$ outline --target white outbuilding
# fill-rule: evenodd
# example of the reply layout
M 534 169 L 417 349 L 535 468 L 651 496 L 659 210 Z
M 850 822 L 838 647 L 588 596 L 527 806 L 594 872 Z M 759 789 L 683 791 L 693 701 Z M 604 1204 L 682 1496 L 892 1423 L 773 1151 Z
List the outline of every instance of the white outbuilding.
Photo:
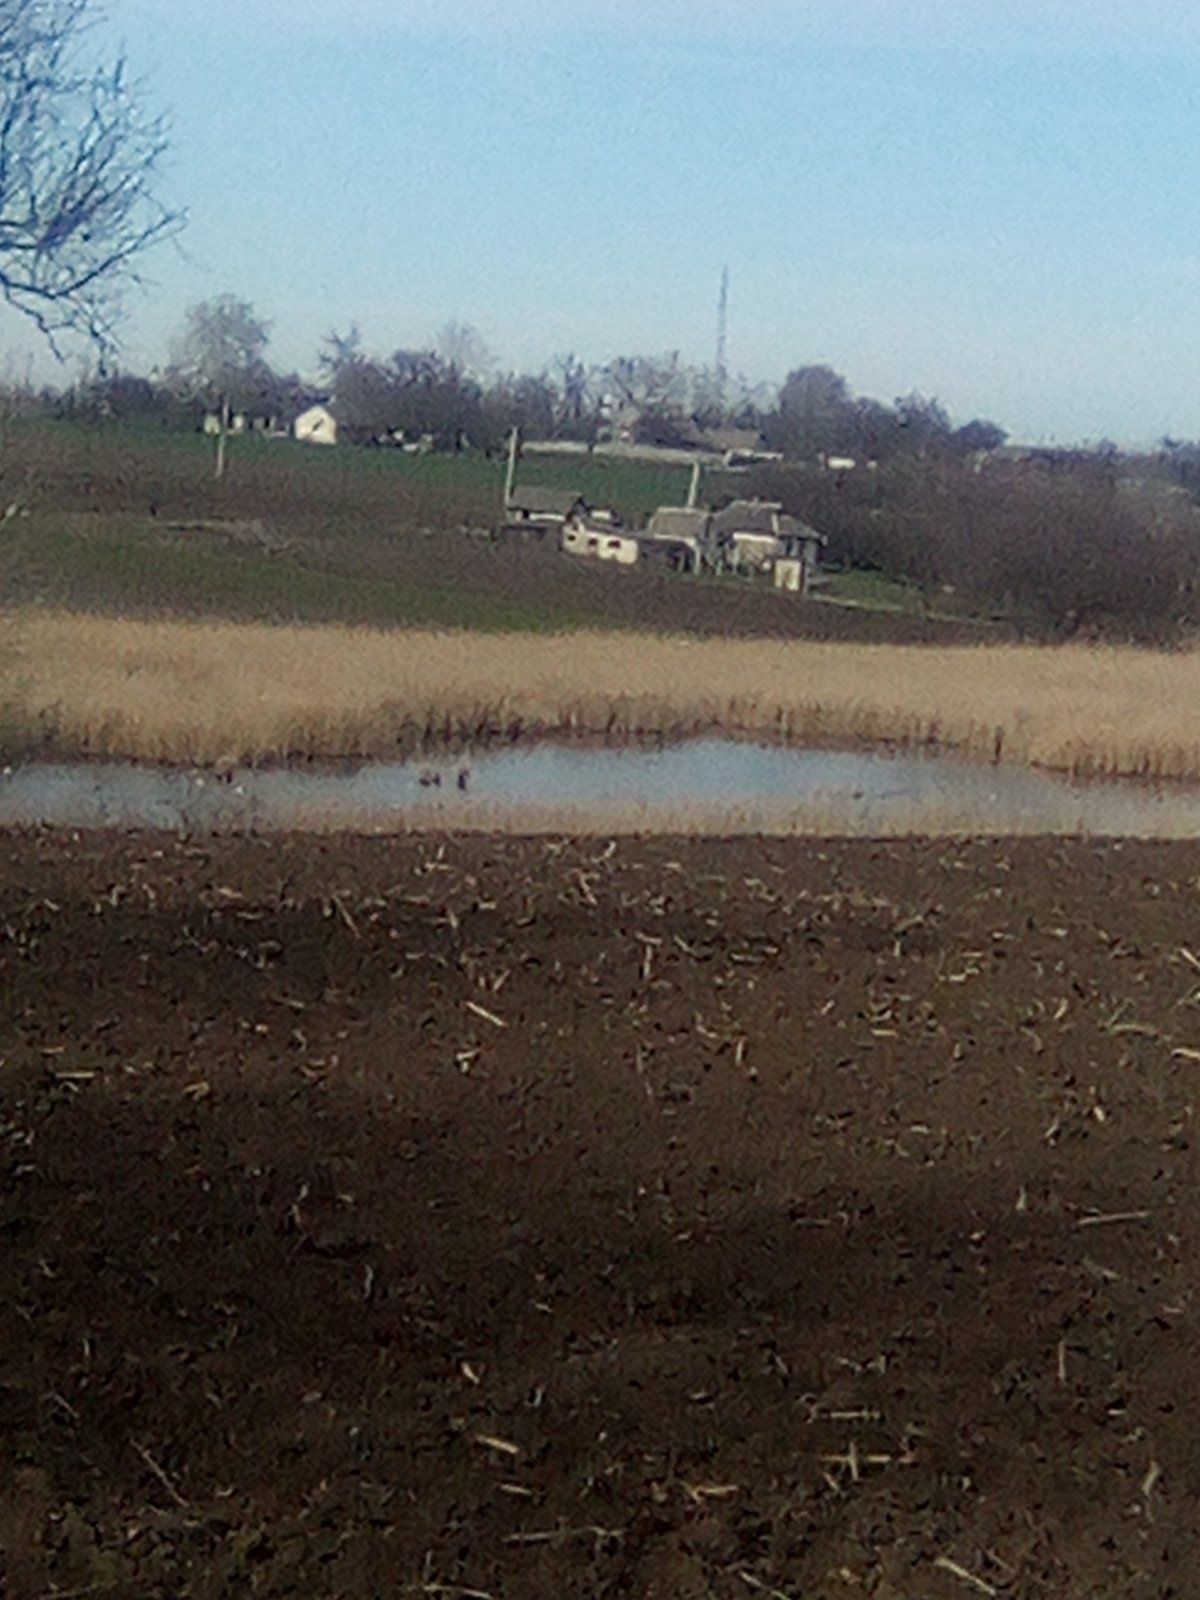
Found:
M 336 416 L 325 404 L 314 404 L 300 413 L 293 422 L 293 435 L 296 441 L 313 444 L 336 445 L 338 436 L 338 424 Z

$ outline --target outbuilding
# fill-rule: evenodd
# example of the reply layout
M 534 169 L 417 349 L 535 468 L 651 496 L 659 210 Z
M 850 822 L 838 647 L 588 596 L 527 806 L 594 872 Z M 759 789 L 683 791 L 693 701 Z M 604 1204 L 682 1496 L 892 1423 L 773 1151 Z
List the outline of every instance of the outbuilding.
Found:
M 635 565 L 641 557 L 643 541 L 627 530 L 581 515 L 572 518 L 564 525 L 561 540 L 563 550 L 574 555 L 630 566 Z
M 509 529 L 540 533 L 561 531 L 571 519 L 586 516 L 587 508 L 581 495 L 574 491 L 550 488 L 528 487 L 514 490 L 506 502 L 505 513 L 506 525 Z
M 651 517 L 646 532 L 646 543 L 676 566 L 697 571 L 709 555 L 712 514 L 706 510 L 697 506 L 665 507 L 658 508 Z
M 781 538 L 782 507 L 779 503 L 754 500 L 736 500 L 712 517 L 711 537 L 721 564 L 735 571 L 766 571 L 775 558 L 784 553 Z
M 336 445 L 338 438 L 338 420 L 328 405 L 318 403 L 310 406 L 297 415 L 292 426 L 293 436 L 298 442 L 325 445 Z

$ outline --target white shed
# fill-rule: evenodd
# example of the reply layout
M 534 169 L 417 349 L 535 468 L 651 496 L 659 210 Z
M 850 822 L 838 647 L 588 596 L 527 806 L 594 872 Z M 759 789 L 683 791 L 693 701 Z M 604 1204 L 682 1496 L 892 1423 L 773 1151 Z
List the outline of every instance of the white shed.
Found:
M 773 562 L 773 578 L 775 587 L 789 592 L 803 593 L 805 585 L 805 564 L 802 559 L 795 557 L 780 557 Z
M 600 560 L 614 561 L 622 565 L 633 565 L 638 562 L 641 552 L 641 541 L 634 535 L 613 525 L 593 522 L 586 518 L 578 517 L 571 519 L 564 527 L 562 535 L 562 549 L 568 553 Z
M 337 443 L 338 431 L 337 419 L 329 408 L 322 404 L 316 404 L 309 407 L 297 416 L 293 424 L 293 435 L 297 441 L 315 444 L 333 445 Z

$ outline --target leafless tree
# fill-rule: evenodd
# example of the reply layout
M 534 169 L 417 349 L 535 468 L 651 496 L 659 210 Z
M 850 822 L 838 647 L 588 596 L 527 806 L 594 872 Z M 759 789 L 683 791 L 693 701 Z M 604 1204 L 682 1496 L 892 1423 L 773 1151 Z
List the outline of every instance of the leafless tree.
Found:
M 661 356 L 620 356 L 610 362 L 604 371 L 607 383 L 623 404 L 639 408 L 679 409 L 687 398 L 688 376 L 677 351 Z
M 332 329 L 324 338 L 318 356 L 318 364 L 322 376 L 332 384 L 342 371 L 363 359 L 363 340 L 358 324 L 352 323 L 344 334 Z
M 549 380 L 556 390 L 559 398 L 559 425 L 569 437 L 584 437 L 591 441 L 596 433 L 598 404 L 604 389 L 602 375 L 589 368 L 574 352 L 554 356 L 548 369 Z
M 270 324 L 259 316 L 252 304 L 232 294 L 223 294 L 188 307 L 183 333 L 175 348 L 175 368 L 194 395 L 212 405 L 225 399 L 234 404 L 244 404 L 265 368 L 265 354 L 270 338 Z
M 435 343 L 436 353 L 445 364 L 461 375 L 480 381 L 484 380 L 496 367 L 496 358 L 477 328 L 470 323 L 450 321 L 439 330 Z
M 123 287 L 136 280 L 138 261 L 148 247 L 176 233 L 185 217 L 156 198 L 155 185 L 167 141 L 164 120 L 145 113 L 122 56 L 110 64 L 90 64 L 86 48 L 97 14 L 91 0 L 0 0 L 0 297 L 31 318 L 53 344 L 61 333 L 83 334 L 104 350 L 112 347 Z
M 230 410 L 233 405 L 246 405 L 271 381 L 265 355 L 269 340 L 269 324 L 260 318 L 251 304 L 229 293 L 189 307 L 172 370 L 176 387 L 216 410 L 217 426 L 216 477 L 224 476 Z

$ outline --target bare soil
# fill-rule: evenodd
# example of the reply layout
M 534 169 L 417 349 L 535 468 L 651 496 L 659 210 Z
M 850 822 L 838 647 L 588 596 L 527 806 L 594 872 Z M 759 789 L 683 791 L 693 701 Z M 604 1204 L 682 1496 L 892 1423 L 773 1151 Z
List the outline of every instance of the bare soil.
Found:
M 935 1600 L 1193 1597 L 1200 1554 L 1195 1109 L 1200 1058 L 1200 851 L 1193 844 L 457 840 L 204 842 L 43 834 L 7 839 L 0 904 L 0 1593 L 134 1597 L 481 1595 L 538 1600 L 755 1600 L 755 1596 Z

